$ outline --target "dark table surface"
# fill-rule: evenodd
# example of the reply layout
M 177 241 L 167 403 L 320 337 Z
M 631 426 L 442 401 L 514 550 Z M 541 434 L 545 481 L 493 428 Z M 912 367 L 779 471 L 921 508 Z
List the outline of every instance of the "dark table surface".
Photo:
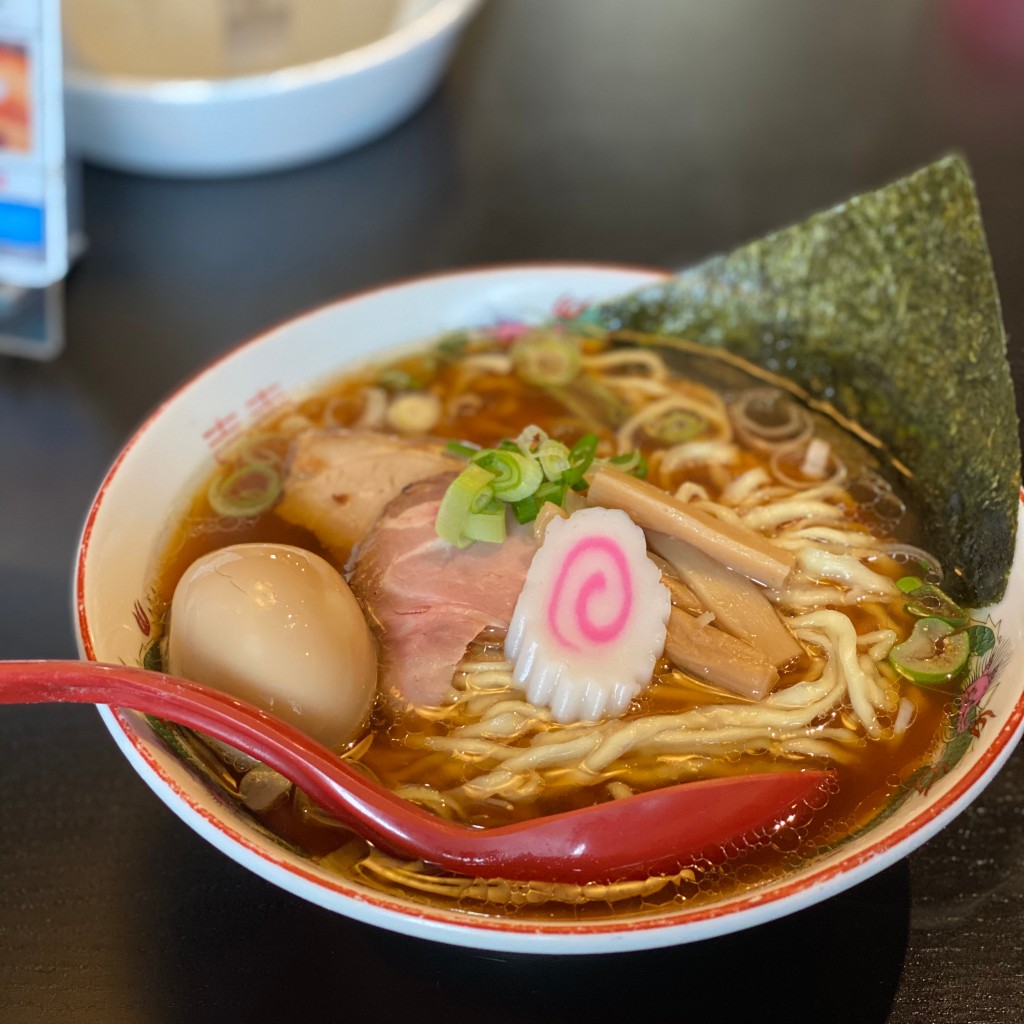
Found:
M 145 412 L 203 363 L 267 326 L 361 287 L 423 272 L 489 262 L 560 259 L 681 266 L 907 172 L 955 147 L 973 164 L 1002 293 L 1019 396 L 1024 380 L 1024 20 L 1015 1 L 864 0 L 841 4 L 807 0 L 492 0 L 474 23 L 440 91 L 407 124 L 362 150 L 292 172 L 247 179 L 199 182 L 146 179 L 89 167 L 84 179 L 89 250 L 67 281 L 67 350 L 50 364 L 0 359 L 0 658 L 75 656 L 68 593 L 79 526 L 105 468 Z M 776 923 L 703 943 L 611 958 L 531 959 L 436 946 L 347 921 L 275 889 L 210 848 L 160 804 L 123 760 L 91 707 L 25 707 L 0 714 L 0 1021 L 87 1022 L 362 1020 L 599 1021 L 617 1020 L 1015 1022 L 1024 1018 L 1024 755 L 1020 750 L 972 807 L 920 851 L 849 892 Z

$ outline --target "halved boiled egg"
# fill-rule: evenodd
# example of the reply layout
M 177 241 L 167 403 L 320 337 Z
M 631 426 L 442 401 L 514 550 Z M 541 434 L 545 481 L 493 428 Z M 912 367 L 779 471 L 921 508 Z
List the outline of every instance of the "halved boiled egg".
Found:
M 201 557 L 184 572 L 172 599 L 168 646 L 168 671 L 176 675 L 209 685 L 268 710 L 331 748 L 341 748 L 357 738 L 366 725 L 376 690 L 377 666 L 375 645 L 361 608 L 341 575 L 323 558 L 297 547 L 266 542 L 232 545 Z

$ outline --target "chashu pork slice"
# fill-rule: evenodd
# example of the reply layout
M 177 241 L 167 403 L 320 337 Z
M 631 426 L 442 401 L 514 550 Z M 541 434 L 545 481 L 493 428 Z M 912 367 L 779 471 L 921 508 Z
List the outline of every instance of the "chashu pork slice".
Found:
M 283 519 L 310 530 L 341 564 L 346 560 L 351 550 L 368 532 L 387 504 L 409 484 L 442 472 L 459 468 L 460 462 L 446 453 L 440 443 L 410 440 L 368 431 L 339 429 L 307 432 L 297 439 L 283 487 L 283 495 L 275 510 Z
M 356 551 L 350 584 L 369 614 L 378 635 L 382 690 L 403 705 L 436 706 L 444 700 L 457 666 L 470 643 L 487 627 L 507 629 L 537 545 L 531 529 L 513 528 L 502 544 L 478 542 L 460 550 L 438 537 L 434 526 L 441 498 L 454 475 L 445 474 L 409 485 L 388 507 Z

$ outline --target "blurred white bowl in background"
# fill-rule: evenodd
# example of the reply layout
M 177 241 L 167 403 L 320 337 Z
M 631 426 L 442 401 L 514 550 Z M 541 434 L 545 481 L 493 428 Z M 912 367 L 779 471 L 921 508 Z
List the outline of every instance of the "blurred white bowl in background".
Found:
M 345 151 L 379 136 L 413 112 L 437 86 L 464 28 L 483 0 L 331 0 L 117 0 L 64 0 L 66 122 L 69 151 L 88 160 L 132 172 L 186 176 L 216 176 L 254 173 L 288 167 Z

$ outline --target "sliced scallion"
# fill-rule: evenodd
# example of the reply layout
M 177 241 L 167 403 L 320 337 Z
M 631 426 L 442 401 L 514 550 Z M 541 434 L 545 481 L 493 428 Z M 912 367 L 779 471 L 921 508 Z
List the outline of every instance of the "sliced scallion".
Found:
M 946 682 L 954 678 L 965 666 L 971 650 L 971 640 L 966 632 L 959 631 L 945 620 L 935 617 L 924 617 L 917 621 L 909 638 L 892 648 L 889 659 L 895 669 L 910 680 L 921 685 L 929 685 Z
M 570 382 L 581 372 L 582 358 L 577 344 L 567 336 L 550 331 L 535 331 L 524 335 L 515 342 L 510 352 L 516 373 L 520 378 L 530 384 L 547 387 L 564 385 Z
M 379 373 L 375 382 L 377 386 L 391 392 L 404 391 L 420 391 L 426 383 L 407 371 L 396 368 L 388 368 Z
M 494 496 L 506 502 L 514 502 L 526 497 L 534 492 L 543 480 L 543 473 L 537 461 L 518 452 L 490 449 L 476 454 L 472 459 L 473 463 L 480 466 L 493 475 L 491 486 Z
M 705 432 L 708 426 L 707 421 L 695 412 L 688 409 L 674 409 L 645 427 L 646 432 L 655 440 L 667 444 L 673 445 L 687 442 L 696 438 Z
M 560 482 L 547 481 L 539 487 L 535 493 L 514 503 L 512 507 L 518 522 L 525 524 L 533 522 L 545 502 L 550 502 L 561 507 L 564 501 L 566 485 Z
M 439 537 L 458 547 L 464 547 L 473 542 L 473 538 L 465 536 L 464 527 L 470 515 L 482 513 L 493 499 L 491 485 L 495 477 L 481 466 L 471 462 L 449 486 L 441 500 L 435 524 L 435 529 Z
M 571 453 L 569 448 L 563 443 L 554 439 L 548 438 L 539 444 L 535 456 L 543 472 L 544 477 L 549 481 L 558 481 L 571 465 Z
M 505 506 L 510 507 L 518 522 L 526 524 L 534 520 L 544 503 L 551 502 L 563 508 L 568 490 L 585 491 L 588 485 L 584 476 L 594 463 L 599 441 L 596 434 L 582 435 L 570 449 L 534 424 L 524 429 L 517 438 L 501 440 L 495 448 L 480 449 L 464 443 L 449 442 L 449 452 L 469 459 L 470 464 L 451 484 L 442 499 L 436 522 L 438 536 L 462 548 L 477 540 L 499 542 L 505 539 Z M 640 476 L 647 467 L 640 453 L 632 452 L 609 460 Z
M 569 456 L 570 466 L 561 477 L 567 486 L 577 489 L 582 485 L 583 477 L 592 464 L 597 451 L 598 439 L 595 434 L 586 434 L 579 438 L 571 450 Z
M 469 541 L 480 541 L 494 543 L 502 543 L 506 537 L 505 505 L 501 501 L 491 500 L 481 511 L 469 513 L 464 521 L 461 535 Z
M 897 582 L 897 587 L 907 595 L 909 600 L 905 606 L 907 612 L 919 618 L 932 617 L 939 618 L 953 626 L 960 627 L 967 625 L 969 618 L 967 612 L 949 598 L 940 588 L 917 577 L 902 577 Z
M 210 506 L 217 515 L 227 517 L 255 517 L 268 509 L 276 500 L 281 492 L 281 477 L 274 467 L 263 462 L 252 462 L 230 471 L 214 480 L 208 489 L 207 496 Z
M 454 441 L 449 441 L 446 445 L 446 450 L 452 454 L 468 458 L 472 458 L 481 451 L 481 447 Z
M 446 358 L 450 358 L 459 354 L 466 348 L 470 341 L 470 337 L 466 332 L 460 331 L 448 333 L 436 344 L 436 351 L 442 356 Z
M 640 479 L 647 478 L 647 461 L 638 449 L 633 451 L 611 457 L 606 460 L 607 464 L 613 466 L 621 471 L 632 475 Z

